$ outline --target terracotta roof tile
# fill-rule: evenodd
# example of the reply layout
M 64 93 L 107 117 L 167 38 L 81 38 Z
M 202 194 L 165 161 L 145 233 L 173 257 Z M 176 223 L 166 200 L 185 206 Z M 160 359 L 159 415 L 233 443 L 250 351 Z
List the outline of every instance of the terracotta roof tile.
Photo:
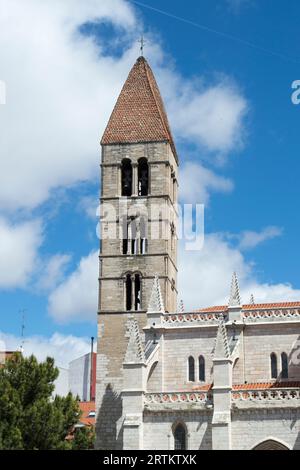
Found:
M 290 382 L 286 381 L 288 382 L 270 382 L 254 383 L 240 384 L 236 384 L 232 386 L 233 390 L 265 390 L 269 389 L 292 388 L 300 388 L 300 382 Z M 195 391 L 208 391 L 212 389 L 213 388 L 213 384 L 207 384 L 203 386 L 197 386 L 193 387 L 194 392 Z
M 282 308 L 291 308 L 300 307 L 300 301 L 298 302 L 291 302 L 273 303 L 255 304 L 247 305 L 243 305 L 243 310 L 252 310 L 263 309 Z
M 259 310 L 265 309 L 288 308 L 295 308 L 299 307 L 300 309 L 300 301 L 298 302 L 288 302 L 274 303 L 252 304 L 243 305 L 241 310 Z M 200 313 L 228 312 L 228 306 L 211 306 L 213 307 L 209 307 L 201 309 L 195 310 L 195 312 Z
M 95 401 L 90 401 L 88 402 L 79 402 L 79 406 L 82 413 L 82 414 L 80 418 L 80 423 L 81 423 L 88 426 L 95 426 L 95 416 L 89 417 L 90 412 L 95 412 Z
M 108 123 L 101 141 L 101 145 L 112 144 L 135 143 L 144 142 L 169 142 L 177 159 L 177 155 L 164 104 L 158 86 L 152 71 L 148 63 L 144 57 L 139 57 L 129 74 L 117 101 Z
M 233 385 L 233 389 L 236 390 L 255 390 L 253 389 L 262 390 L 272 389 L 285 388 L 300 388 L 300 382 L 264 382 L 262 383 L 255 383 L 243 384 Z

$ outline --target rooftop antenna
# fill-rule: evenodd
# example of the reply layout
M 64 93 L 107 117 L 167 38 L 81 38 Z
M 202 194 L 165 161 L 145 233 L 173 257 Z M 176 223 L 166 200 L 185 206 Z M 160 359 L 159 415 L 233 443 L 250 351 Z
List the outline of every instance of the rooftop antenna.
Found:
M 143 35 L 142 35 L 140 40 L 137 42 L 139 42 L 141 46 L 140 47 L 140 53 L 143 58 L 144 54 L 144 49 L 146 42 Z
M 25 326 L 25 317 L 26 309 L 22 309 L 21 311 L 20 309 L 21 319 L 21 342 L 20 347 L 19 349 L 22 354 L 24 352 L 25 334 L 24 336 Z

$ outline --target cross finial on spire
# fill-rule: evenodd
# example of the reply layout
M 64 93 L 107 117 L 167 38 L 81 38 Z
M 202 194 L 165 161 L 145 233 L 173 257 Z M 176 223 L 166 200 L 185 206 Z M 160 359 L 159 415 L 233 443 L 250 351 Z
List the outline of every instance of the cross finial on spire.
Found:
M 140 47 L 140 51 L 142 58 L 144 55 L 144 49 L 146 42 L 143 35 L 142 35 L 140 40 L 137 42 L 139 42 L 141 46 Z

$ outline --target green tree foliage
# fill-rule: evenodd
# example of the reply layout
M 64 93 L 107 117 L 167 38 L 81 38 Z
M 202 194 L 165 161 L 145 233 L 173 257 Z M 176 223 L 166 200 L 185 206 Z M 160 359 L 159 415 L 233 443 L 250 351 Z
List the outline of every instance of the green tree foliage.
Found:
M 95 433 L 93 429 L 88 427 L 77 428 L 74 437 L 74 438 L 72 442 L 72 450 L 90 450 L 94 448 Z
M 66 397 L 52 396 L 54 389 L 54 382 L 60 372 L 54 365 L 54 359 L 47 358 L 45 362 L 39 363 L 34 356 L 24 359 L 21 355 L 17 355 L 5 363 L 0 370 L 0 449 L 31 449 L 42 450 L 55 449 L 71 449 L 73 444 L 65 439 L 80 418 L 79 402 L 70 394 Z

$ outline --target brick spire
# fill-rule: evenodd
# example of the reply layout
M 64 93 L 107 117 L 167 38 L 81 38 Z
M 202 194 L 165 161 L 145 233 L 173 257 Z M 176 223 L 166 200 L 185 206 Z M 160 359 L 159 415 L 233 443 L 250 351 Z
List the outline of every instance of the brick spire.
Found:
M 156 81 L 152 71 L 148 63 L 144 57 L 139 57 L 131 70 L 120 94 L 101 141 L 101 145 L 112 144 L 135 143 L 158 142 L 169 142 L 177 160 L 177 155 L 167 116 L 161 95 Z

